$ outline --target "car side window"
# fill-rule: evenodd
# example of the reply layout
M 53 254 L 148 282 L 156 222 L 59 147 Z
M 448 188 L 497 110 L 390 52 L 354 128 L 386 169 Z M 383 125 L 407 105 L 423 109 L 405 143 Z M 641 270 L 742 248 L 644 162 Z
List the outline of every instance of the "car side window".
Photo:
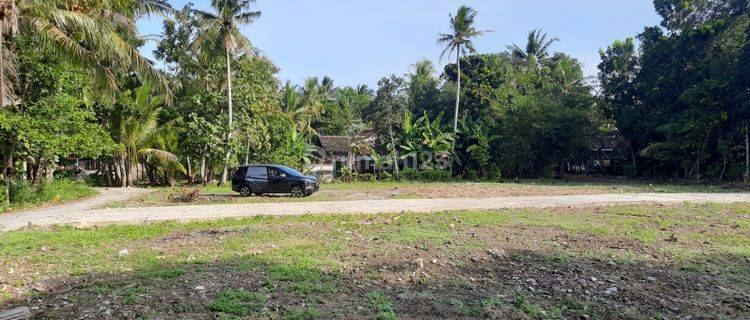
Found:
M 248 168 L 242 167 L 235 172 L 234 178 L 237 179 L 242 179 L 244 175 L 245 177 L 245 173 L 247 169 Z
M 281 172 L 276 168 L 269 167 L 268 169 L 271 177 L 279 177 L 281 176 Z
M 265 167 L 249 167 L 247 173 L 247 178 L 262 179 L 266 179 L 268 175 L 267 171 Z

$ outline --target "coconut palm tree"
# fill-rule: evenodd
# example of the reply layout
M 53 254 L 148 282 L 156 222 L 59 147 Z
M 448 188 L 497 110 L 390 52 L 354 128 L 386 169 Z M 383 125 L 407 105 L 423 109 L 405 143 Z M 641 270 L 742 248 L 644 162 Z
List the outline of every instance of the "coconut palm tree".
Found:
M 282 110 L 297 126 L 298 131 L 311 137 L 319 134 L 311 125 L 312 121 L 322 113 L 324 105 L 322 91 L 317 78 L 312 77 L 306 79 L 302 88 L 296 86 L 287 81 L 281 89 L 281 106 Z
M 161 97 L 155 96 L 151 96 L 151 88 L 147 85 L 137 88 L 133 93 L 129 90 L 123 93 L 123 98 L 121 102 L 129 114 L 120 122 L 119 131 L 120 142 L 124 147 L 124 186 L 132 186 L 135 180 L 134 169 L 138 161 L 138 152 L 155 133 L 158 129 L 158 119 L 163 101 Z
M 14 69 L 7 67 L 6 63 L 10 66 L 14 64 L 6 62 L 9 58 L 10 51 L 5 50 L 3 43 L 5 37 L 10 38 L 14 36 L 18 33 L 19 25 L 18 26 L 19 11 L 14 1 L 0 0 L 0 107 L 6 106 L 6 101 L 11 101 L 12 97 L 11 92 L 11 86 L 6 83 L 6 74 L 12 74 Z
M 515 44 L 511 45 L 507 47 L 513 58 L 524 62 L 529 66 L 533 66 L 538 64 L 547 62 L 549 58 L 549 49 L 554 42 L 559 41 L 557 37 L 548 39 L 546 34 L 540 29 L 536 29 L 529 32 L 527 36 L 527 43 L 524 49 Z
M 454 121 L 454 132 L 458 131 L 458 114 L 460 103 L 461 77 L 460 59 L 462 54 L 477 52 L 476 51 L 471 40 L 477 37 L 489 31 L 489 30 L 480 31 L 475 29 L 474 25 L 477 12 L 473 9 L 467 6 L 461 6 L 458 10 L 455 15 L 449 15 L 451 28 L 450 33 L 441 33 L 437 41 L 438 44 L 446 45 L 440 56 L 441 60 L 446 54 L 450 56 L 455 52 L 456 54 L 457 76 L 457 88 Z
M 59 1 L 31 0 L 0 0 L 0 53 L 0 99 L 0 106 L 8 105 L 12 97 L 12 85 L 6 77 L 13 68 L 11 64 L 14 60 L 9 51 L 2 49 L 3 40 L 9 39 L 19 32 L 28 32 L 42 40 L 43 48 L 56 53 L 79 65 L 93 69 L 93 77 L 99 84 L 113 89 L 117 87 L 115 74 L 135 71 L 141 79 L 168 91 L 166 78 L 127 41 L 124 35 L 137 35 L 135 19 L 145 14 L 169 12 L 172 8 L 163 0 L 130 0 L 84 1 L 63 0 Z
M 229 160 L 231 155 L 231 148 L 228 147 L 231 140 L 233 116 L 232 83 L 232 73 L 231 62 L 232 58 L 242 53 L 250 52 L 252 47 L 248 38 L 239 31 L 240 26 L 252 23 L 262 14 L 258 11 L 249 11 L 254 0 L 212 0 L 211 5 L 214 11 L 213 13 L 197 10 L 193 10 L 200 19 L 202 24 L 200 34 L 194 41 L 193 45 L 198 48 L 211 49 L 219 49 L 224 52 L 226 59 L 226 74 L 228 106 L 228 132 L 226 138 L 227 148 L 220 185 L 224 185 L 227 181 Z

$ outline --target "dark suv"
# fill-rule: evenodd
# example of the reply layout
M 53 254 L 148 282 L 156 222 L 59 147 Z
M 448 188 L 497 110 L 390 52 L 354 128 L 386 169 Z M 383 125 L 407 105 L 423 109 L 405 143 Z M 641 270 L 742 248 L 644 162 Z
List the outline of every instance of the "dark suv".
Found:
M 232 178 L 232 190 L 240 193 L 241 196 L 246 197 L 253 194 L 258 195 L 267 194 L 289 194 L 295 197 L 299 197 L 308 196 L 315 192 L 319 189 L 317 178 L 313 176 L 307 176 L 292 168 L 280 165 L 252 165 L 248 166 L 241 166 L 235 172 Z

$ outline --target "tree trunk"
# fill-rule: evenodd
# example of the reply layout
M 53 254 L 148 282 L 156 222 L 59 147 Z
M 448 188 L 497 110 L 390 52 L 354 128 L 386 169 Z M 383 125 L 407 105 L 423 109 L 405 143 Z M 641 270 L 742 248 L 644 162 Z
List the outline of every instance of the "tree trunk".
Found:
M 127 187 L 127 172 L 125 168 L 125 160 L 124 158 L 121 154 L 118 158 L 118 169 L 120 177 L 120 187 Z
M 4 56 L 3 51 L 4 53 L 3 40 L 3 29 L 4 28 L 0 27 L 0 108 L 3 108 L 5 105 L 5 91 L 4 62 Z
M 5 202 L 7 206 L 10 206 L 10 191 L 13 180 L 13 170 L 14 162 L 13 155 L 15 151 L 15 146 L 16 144 L 14 135 L 10 140 L 8 146 L 7 153 L 5 156 L 5 167 L 4 171 L 5 191 Z
M 28 180 L 31 175 L 30 174 L 29 165 L 27 160 L 23 160 L 25 161 L 22 161 L 22 168 L 23 172 L 22 176 L 22 180 Z
M 744 177 L 745 183 L 750 183 L 750 136 L 749 138 L 750 133 L 749 132 L 750 128 L 748 125 L 748 121 L 745 121 L 745 170 Z
M 226 142 L 227 149 L 226 151 L 223 168 L 222 175 L 219 185 L 223 186 L 227 182 L 228 170 L 228 163 L 230 159 L 231 155 L 231 150 L 230 145 L 232 134 L 233 108 L 232 92 L 231 71 L 231 60 L 230 53 L 228 48 L 226 48 L 227 81 L 228 87 L 227 86 L 228 100 L 228 130 Z
M 54 173 L 56 169 L 56 165 L 54 162 L 45 165 L 45 180 L 48 182 L 52 182 L 54 179 Z
M 190 156 L 186 156 L 187 168 L 187 172 L 189 183 L 192 183 L 193 178 L 191 165 Z
M 106 160 L 101 162 L 101 165 L 100 172 L 104 177 L 106 185 L 111 187 L 113 184 L 112 178 L 109 161 L 107 160 Z
M 389 126 L 389 134 L 391 142 L 391 144 L 393 147 L 393 149 L 394 171 L 396 179 L 398 180 L 400 179 L 399 168 L 397 147 L 396 146 L 394 137 L 393 128 Z
M 201 159 L 200 173 L 201 179 L 201 183 L 204 187 L 206 184 L 206 157 L 204 154 Z
M 633 178 L 634 178 L 638 176 L 638 172 L 637 167 L 635 155 L 634 151 L 631 144 L 631 146 L 630 149 L 633 168 Z
M 245 165 L 249 165 L 249 161 L 251 146 L 251 142 L 249 136 L 248 139 L 246 151 L 246 154 L 244 163 Z
M 457 52 L 456 50 L 457 56 L 457 85 L 456 100 L 454 114 L 454 132 L 458 132 L 457 124 L 458 120 L 460 101 L 461 79 L 460 55 L 460 45 L 456 45 Z
M 721 183 L 723 179 L 726 170 L 727 164 L 727 156 L 725 155 L 721 158 L 723 158 L 722 164 L 722 168 L 718 178 L 718 182 Z
M 32 187 L 36 190 L 38 190 L 40 186 L 43 169 L 42 166 L 43 158 L 41 157 L 36 157 L 35 159 L 34 166 L 32 169 L 33 176 L 32 179 Z
M 12 182 L 13 170 L 13 162 L 14 142 L 10 147 L 6 156 L 5 171 L 4 175 L 5 181 L 5 202 L 7 206 L 10 206 L 10 191 Z

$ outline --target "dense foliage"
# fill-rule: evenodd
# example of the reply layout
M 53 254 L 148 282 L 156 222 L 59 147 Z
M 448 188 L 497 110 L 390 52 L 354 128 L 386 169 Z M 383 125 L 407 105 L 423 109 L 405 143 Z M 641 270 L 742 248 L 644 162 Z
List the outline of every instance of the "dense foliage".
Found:
M 473 42 L 481 40 L 480 13 L 464 5 L 448 18 L 450 30 L 437 38 L 451 62 L 438 67 L 428 60 L 417 61 L 406 74 L 383 77 L 374 90 L 365 86 L 337 87 L 331 77 L 311 77 L 298 84 L 278 81 L 278 68 L 240 32 L 240 27 L 261 18 L 249 0 L 212 1 L 210 13 L 187 6 L 175 11 L 164 1 L 24 1 L 0 0 L 0 146 L 6 207 L 14 190 L 41 190 L 65 164 L 88 158 L 96 160 L 100 183 L 112 186 L 171 185 L 183 178 L 192 183 L 225 182 L 229 169 L 248 162 L 282 163 L 306 171 L 319 155 L 315 148 L 321 135 L 347 136 L 351 152 L 345 177 L 354 174 L 354 156 L 368 150 L 376 169 L 362 178 L 446 179 L 452 177 L 480 179 L 556 177 L 575 172 L 602 172 L 603 161 L 592 161 L 592 141 L 605 134 L 628 138 L 626 155 L 613 160 L 625 163 L 608 173 L 657 178 L 740 180 L 747 172 L 748 117 L 750 113 L 750 8 L 747 0 L 654 0 L 655 10 L 664 18 L 660 26 L 648 27 L 634 39 L 619 40 L 601 51 L 599 87 L 584 76 L 578 59 L 552 49 L 558 40 L 537 29 L 529 32 L 525 44 L 508 45 L 506 52 L 476 53 Z M 164 30 L 154 54 L 166 68 L 158 71 L 135 50 L 144 43 L 133 24 L 140 16 L 156 13 L 165 14 Z
M 638 50 L 633 40 L 617 41 L 601 53 L 600 78 L 607 115 L 633 144 L 638 153 L 637 162 L 638 174 L 647 177 L 725 180 L 740 180 L 747 168 L 745 161 L 747 151 L 745 145 L 750 107 L 750 67 L 750 18 L 748 1 L 722 1 L 714 0 L 692 1 L 655 0 L 656 10 L 663 18 L 662 27 L 648 27 L 636 37 L 642 45 Z

